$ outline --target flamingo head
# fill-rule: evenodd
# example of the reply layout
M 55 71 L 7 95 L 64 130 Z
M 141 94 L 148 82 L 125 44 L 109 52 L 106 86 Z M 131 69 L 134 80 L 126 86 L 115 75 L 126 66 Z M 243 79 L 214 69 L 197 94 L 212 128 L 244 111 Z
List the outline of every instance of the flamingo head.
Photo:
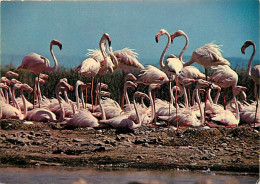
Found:
M 8 86 L 2 83 L 0 83 L 0 88 L 4 88 L 4 89 L 8 90 Z
M 20 83 L 15 83 L 13 86 L 13 90 L 21 89 L 20 88 L 24 85 Z
M 248 46 L 253 45 L 253 42 L 251 40 L 247 40 L 243 45 L 241 48 L 242 55 L 243 54 L 245 54 L 245 51 Z
M 182 91 L 181 90 L 179 86 L 175 86 L 171 89 L 174 91 L 178 90 L 176 91 L 178 92 Z
M 11 79 L 11 84 L 10 82 L 11 85 L 18 84 L 23 84 L 21 82 L 15 79 Z
M 33 89 L 27 84 L 23 84 L 22 87 L 23 90 L 26 90 L 30 92 L 31 94 L 33 91 Z
M 11 83 L 11 81 L 5 77 L 1 77 L 0 80 L 0 82 L 7 83 L 7 85 L 10 85 Z
M 173 42 L 174 38 L 177 37 L 181 36 L 186 35 L 182 30 L 179 30 L 175 32 L 176 33 L 171 34 L 171 42 Z
M 84 83 L 82 81 L 78 80 L 76 82 L 76 86 L 84 85 Z
M 110 97 L 111 94 L 109 92 L 105 91 L 100 91 L 100 94 L 101 96 Z
M 158 43 L 160 36 L 167 33 L 168 32 L 164 29 L 162 29 L 158 31 L 155 37 L 156 43 Z
M 52 40 L 50 46 L 51 49 L 52 47 L 52 45 L 57 45 L 61 51 L 62 47 L 62 43 L 57 40 Z
M 196 82 L 197 84 L 196 85 L 200 88 L 205 87 L 209 87 L 210 83 L 207 81 L 202 79 L 198 79 Z
M 155 89 L 158 88 L 158 90 L 161 86 L 159 84 L 153 83 L 149 85 L 150 90 L 151 89 Z
M 126 86 L 131 88 L 134 89 L 137 87 L 137 84 L 136 84 L 131 81 L 127 81 L 126 84 Z
M 111 44 L 111 40 L 108 33 L 104 33 L 103 36 L 106 40 L 107 39 L 109 46 L 110 48 Z
M 141 97 L 149 99 L 149 96 L 147 94 L 137 91 L 134 93 L 134 98 L 138 96 L 139 97 Z
M 101 88 L 107 90 L 108 89 L 108 85 L 107 84 L 101 83 Z
M 40 73 L 40 77 L 39 75 L 40 78 L 48 80 L 49 78 L 50 77 L 46 74 Z
M 19 74 L 11 71 L 9 71 L 4 75 L 7 77 L 19 77 Z
M 45 84 L 45 80 L 44 80 L 40 78 L 39 77 L 39 82 L 43 84 Z
M 138 79 L 131 73 L 130 73 L 126 75 L 125 80 L 131 80 L 136 81 Z

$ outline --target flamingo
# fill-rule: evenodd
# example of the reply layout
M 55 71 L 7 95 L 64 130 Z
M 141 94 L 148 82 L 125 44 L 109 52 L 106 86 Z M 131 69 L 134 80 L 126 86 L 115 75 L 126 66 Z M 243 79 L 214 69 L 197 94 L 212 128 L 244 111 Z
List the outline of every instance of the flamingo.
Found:
M 121 69 L 124 73 L 125 70 L 129 70 L 144 69 L 144 67 L 137 59 L 138 54 L 131 49 L 127 48 L 123 48 L 125 49 L 118 50 L 113 52 L 114 55 L 117 59 L 118 63 L 117 68 Z M 112 48 L 109 49 L 112 51 Z
M 200 113 L 200 120 L 198 120 L 197 115 L 197 106 L 196 108 L 187 106 L 179 109 L 180 112 L 178 116 L 176 116 L 175 112 L 173 111 L 170 116 L 159 116 L 160 119 L 165 120 L 172 123 L 177 126 L 177 125 L 183 127 L 198 127 L 204 124 L 205 121 L 202 109 L 202 105 L 200 100 L 199 93 L 200 88 L 209 86 L 209 82 L 206 81 L 202 79 L 199 79 L 195 81 L 196 85 L 195 92 L 196 97 L 198 106 L 198 109 Z M 180 88 L 181 92 L 182 90 L 183 92 L 187 99 L 187 97 L 186 90 L 185 92 L 183 88 Z M 177 123 L 177 119 L 178 117 L 178 125 Z
M 5 94 L 3 92 L 1 87 L 0 91 L 0 95 L 2 99 L 3 99 L 5 103 L 9 104 L 9 95 L 8 97 L 9 86 L 8 88 L 4 88 Z M 1 77 L 0 79 L 0 83 L 2 83 L 6 85 L 10 85 L 11 83 L 11 81 L 5 77 Z
M 141 120 L 139 112 L 138 112 L 135 99 L 139 96 L 147 97 L 147 95 L 138 91 L 134 93 L 133 101 L 136 114 L 137 118 L 136 124 L 132 119 L 129 119 L 129 115 L 124 115 L 118 116 L 108 120 L 100 120 L 100 123 L 103 124 L 110 125 L 114 127 L 115 128 L 124 128 L 133 129 L 137 128 L 141 126 Z
M 9 72 L 6 72 L 5 77 L 9 78 L 12 77 L 19 77 L 19 74 L 15 72 L 11 71 L 7 71 Z
M 46 121 L 59 122 L 63 120 L 65 116 L 65 111 L 62 103 L 62 99 L 59 94 L 60 89 L 65 89 L 64 87 L 68 88 L 69 90 L 73 90 L 73 87 L 68 84 L 68 83 L 63 80 L 64 81 L 60 81 L 56 86 L 56 97 L 59 103 L 60 107 L 60 116 L 58 120 L 56 119 L 56 115 L 51 111 L 49 109 L 43 108 L 35 108 L 32 110 L 28 112 L 27 116 L 27 120 L 36 121 Z
M 18 108 L 18 109 L 13 106 L 12 106 L 9 104 L 7 104 L 2 101 L 0 101 L 0 104 L 2 108 L 2 114 L 4 118 L 9 118 L 13 119 L 13 118 L 22 120 L 25 119 L 25 118 L 27 114 L 27 109 L 24 109 L 24 113 L 21 112 L 20 108 Z M 15 96 L 15 91 L 16 89 L 20 89 L 22 98 L 23 98 L 23 102 L 25 103 L 23 93 L 23 90 L 29 90 L 27 91 L 31 92 L 33 91 L 31 87 L 26 84 L 22 84 L 16 83 L 13 88 L 12 91 L 12 99 L 14 103 L 16 103 Z M 27 104 L 23 104 L 25 105 Z
M 130 88 L 134 89 L 138 86 L 136 84 L 131 81 L 126 81 L 124 85 L 123 93 L 122 98 L 121 109 L 125 108 L 124 107 L 124 98 L 126 101 L 126 106 L 127 106 L 131 107 L 129 108 L 132 109 L 131 106 L 128 95 L 127 94 L 127 89 Z
M 256 52 L 256 47 L 254 42 L 250 40 L 247 40 L 243 45 L 241 48 L 241 50 L 242 54 L 246 54 L 245 53 L 246 48 L 250 46 L 251 44 L 253 47 L 253 52 L 248 63 L 247 75 L 254 81 L 254 87 L 255 91 L 256 103 L 255 120 L 256 120 L 258 107 L 259 101 L 259 94 L 257 89 L 259 89 L 260 81 L 260 65 L 254 65 L 251 70 L 251 68 L 252 62 Z
M 169 93 L 171 93 L 171 82 L 170 80 L 173 80 L 173 76 L 175 76 L 176 80 L 176 85 L 178 85 L 178 81 L 177 77 L 182 69 L 183 68 L 183 64 L 176 56 L 172 55 L 170 55 L 166 60 L 164 64 L 163 62 L 165 54 L 171 43 L 171 37 L 169 33 L 164 29 L 162 29 L 157 33 L 155 38 L 157 43 L 158 43 L 160 36 L 164 34 L 167 35 L 168 39 L 168 42 L 166 46 L 161 55 L 160 60 L 160 64 L 161 68 L 165 70 L 165 71 L 168 75 L 170 79 L 169 81 Z M 178 110 L 177 103 L 178 102 L 175 102 L 176 115 L 177 113 L 177 108 Z M 170 113 L 170 104 L 169 106 L 169 115 Z M 175 98 L 177 99 L 176 95 L 178 94 L 175 94 Z
M 238 81 L 238 77 L 237 73 L 228 66 L 226 65 L 221 65 L 217 66 L 212 66 L 211 68 L 216 71 L 214 71 L 214 72 L 208 80 L 216 84 L 222 88 L 225 88 L 232 87 L 233 91 L 233 95 L 235 95 L 236 91 L 236 86 Z M 226 105 L 225 98 L 225 94 L 224 97 L 224 108 Z
M 62 47 L 62 43 L 56 40 L 52 40 L 50 43 L 50 52 L 52 57 L 54 61 L 54 66 L 52 67 L 50 67 L 50 63 L 48 59 L 40 55 L 35 53 L 29 54 L 24 57 L 20 66 L 18 66 L 16 70 L 24 69 L 33 72 L 39 78 L 40 73 L 44 72 L 45 71 L 53 71 L 57 68 L 58 64 L 58 62 L 53 52 L 52 47 L 53 45 L 57 45 L 61 51 Z M 34 96 L 34 102 L 35 100 L 35 94 Z M 35 81 L 35 85 L 36 87 L 36 83 Z

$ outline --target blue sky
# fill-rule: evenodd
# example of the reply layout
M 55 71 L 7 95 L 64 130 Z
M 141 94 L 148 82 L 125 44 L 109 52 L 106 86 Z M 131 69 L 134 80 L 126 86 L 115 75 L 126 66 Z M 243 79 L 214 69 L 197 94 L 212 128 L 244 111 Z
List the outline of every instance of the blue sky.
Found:
M 1 3 L 1 65 L 12 63 L 17 66 L 25 55 L 34 52 L 43 55 L 51 60 L 49 49 L 49 44 L 52 39 L 56 39 L 62 42 L 63 46 L 63 50 L 53 49 L 61 65 L 68 67 L 74 67 L 82 62 L 88 49 L 98 48 L 98 43 L 102 34 L 106 32 L 111 36 L 113 50 L 121 49 L 127 47 L 134 49 L 139 53 L 139 59 L 142 64 L 155 64 L 159 63 L 159 59 L 162 51 L 167 41 L 166 36 L 160 38 L 159 43 L 155 43 L 155 34 L 162 28 L 166 29 L 170 34 L 180 29 L 184 31 L 189 37 L 190 43 L 188 48 L 184 55 L 188 60 L 194 50 L 199 47 L 212 41 L 223 46 L 221 48 L 223 51 L 222 55 L 228 58 L 232 57 L 243 58 L 245 67 L 248 60 L 252 52 L 251 48 L 246 51 L 246 56 L 242 55 L 240 49 L 243 44 L 246 40 L 253 40 L 259 49 L 259 0 L 216 0 L 207 1 L 203 0 L 165 1 L 147 1 L 90 1 L 32 2 L 5 1 Z M 175 40 L 175 41 L 168 50 L 167 54 L 174 54 L 178 56 L 185 43 L 185 39 L 182 37 Z M 260 57 L 257 52 L 255 60 Z M 239 61 L 229 61 L 234 63 Z

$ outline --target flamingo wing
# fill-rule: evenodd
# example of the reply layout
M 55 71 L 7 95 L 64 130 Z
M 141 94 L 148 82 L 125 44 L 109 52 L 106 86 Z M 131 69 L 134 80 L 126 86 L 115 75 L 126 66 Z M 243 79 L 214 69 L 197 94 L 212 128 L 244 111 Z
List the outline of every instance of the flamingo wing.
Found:
M 50 66 L 50 63 L 48 59 L 38 54 L 34 53 L 27 55 L 23 58 L 22 63 L 20 66 L 18 66 L 17 70 L 22 69 L 26 69 L 31 71 L 35 73 L 36 74 L 38 74 L 44 71 L 45 71 L 46 68 Z

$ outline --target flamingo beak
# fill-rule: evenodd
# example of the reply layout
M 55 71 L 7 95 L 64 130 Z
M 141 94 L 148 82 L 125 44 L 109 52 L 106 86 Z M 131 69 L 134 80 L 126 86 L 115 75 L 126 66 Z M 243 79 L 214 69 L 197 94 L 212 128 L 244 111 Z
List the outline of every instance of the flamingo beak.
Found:
M 244 44 L 241 48 L 242 55 L 243 54 L 245 54 L 245 49 Z
M 159 35 L 156 35 L 155 38 L 156 43 L 158 43 L 159 39 Z

